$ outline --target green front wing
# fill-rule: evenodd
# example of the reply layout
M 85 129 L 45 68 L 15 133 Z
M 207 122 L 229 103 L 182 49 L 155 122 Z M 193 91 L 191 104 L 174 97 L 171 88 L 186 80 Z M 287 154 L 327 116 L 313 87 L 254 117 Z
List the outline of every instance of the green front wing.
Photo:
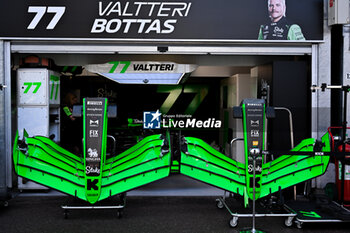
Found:
M 231 192 L 243 195 L 246 193 L 246 174 L 245 165 L 229 158 L 214 149 L 202 140 L 191 137 L 185 137 L 185 143 L 187 148 L 181 152 L 181 160 L 180 173 L 195 179 Z M 326 171 L 329 161 L 329 156 L 295 155 L 284 155 L 269 163 L 264 163 L 262 171 L 262 186 L 258 187 L 261 191 L 259 198 L 266 196 L 277 191 L 294 185 L 321 175 Z M 305 139 L 296 147 L 291 151 L 313 151 L 315 143 L 315 139 Z M 325 134 L 322 138 L 323 146 L 321 151 L 329 152 L 330 148 L 329 135 Z
M 103 199 L 116 194 L 128 191 L 152 182 L 169 176 L 171 164 L 171 154 L 170 147 L 165 147 L 169 149 L 164 151 L 163 148 L 165 141 L 161 135 L 154 135 L 145 138 L 135 145 L 117 156 L 107 160 L 103 168 L 101 198 Z
M 295 185 L 299 183 L 316 177 L 324 174 L 329 164 L 330 156 L 322 156 L 300 155 L 283 155 L 273 161 L 268 163 L 263 164 L 263 169 L 261 187 L 261 197 L 265 196 L 282 189 Z M 290 151 L 296 152 L 298 151 L 309 152 L 313 152 L 316 140 L 311 138 L 304 140 L 297 146 Z M 322 144 L 323 142 L 322 151 L 325 152 L 330 152 L 330 140 L 328 132 L 322 138 Z
M 245 165 L 229 158 L 216 150 L 202 140 L 194 137 L 185 137 L 185 145 L 187 145 L 187 151 L 182 151 L 181 154 L 180 173 L 195 179 L 209 184 L 225 190 L 243 195 L 246 185 L 246 176 Z
M 17 133 L 14 144 L 13 153 L 14 166 L 16 173 L 20 176 L 49 187 L 70 195 L 86 200 L 84 165 L 83 159 L 75 155 L 60 147 L 49 139 L 41 136 L 31 137 L 25 137 L 23 141 L 18 141 L 18 135 Z M 165 140 L 159 135 L 154 135 L 145 138 L 134 146 L 121 154 L 107 160 L 103 168 L 101 190 L 99 201 L 114 195 L 125 192 L 143 185 L 163 178 L 168 176 L 170 172 L 170 150 L 164 150 L 163 146 Z

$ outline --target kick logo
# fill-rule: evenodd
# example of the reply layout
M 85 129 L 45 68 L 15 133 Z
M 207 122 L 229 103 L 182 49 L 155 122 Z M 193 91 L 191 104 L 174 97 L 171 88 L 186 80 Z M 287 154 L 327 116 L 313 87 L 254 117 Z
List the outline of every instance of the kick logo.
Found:
M 156 112 L 144 112 L 143 115 L 143 128 L 146 129 L 160 129 L 161 127 L 161 114 L 158 109 Z

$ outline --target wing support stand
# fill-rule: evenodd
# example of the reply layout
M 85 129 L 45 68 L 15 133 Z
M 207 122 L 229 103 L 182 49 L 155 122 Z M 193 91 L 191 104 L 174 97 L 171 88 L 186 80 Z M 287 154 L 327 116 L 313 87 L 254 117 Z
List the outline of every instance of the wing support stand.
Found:
M 252 213 L 246 214 L 233 213 L 228 206 L 226 202 L 226 191 L 224 196 L 216 199 L 218 208 L 226 208 L 232 217 L 229 223 L 231 227 L 236 227 L 240 217 L 245 217 L 252 218 L 252 228 L 242 230 L 241 232 L 262 232 L 264 231 L 257 230 L 255 224 L 256 217 L 286 217 L 285 224 L 287 227 L 291 226 L 294 218 L 297 215 L 294 213 L 283 204 L 283 211 L 279 211 L 279 213 L 271 213 L 271 211 L 265 214 L 257 213 L 256 208 L 256 197 L 260 196 L 261 174 L 264 152 L 264 143 L 265 121 L 266 118 L 275 118 L 275 108 L 267 106 L 265 109 L 265 100 L 249 99 L 242 100 L 241 107 L 233 107 L 233 117 L 242 119 L 243 123 L 245 147 L 245 160 L 247 165 L 246 169 L 247 189 L 243 192 L 248 199 L 248 193 L 253 196 L 249 196 L 252 200 Z M 234 142 L 241 139 L 236 138 L 231 141 L 231 151 Z M 293 140 L 292 129 L 291 131 L 291 140 Z M 244 202 L 248 204 L 248 200 Z M 259 185 L 257 191 L 257 184 Z M 267 212 L 263 210 L 260 212 Z
M 229 221 L 229 225 L 234 228 L 238 225 L 238 222 L 239 218 L 252 218 L 252 228 L 247 229 L 243 229 L 239 232 L 241 233 L 264 233 L 264 231 L 256 229 L 256 218 L 259 217 L 286 217 L 285 221 L 285 225 L 288 227 L 292 226 L 296 213 L 293 213 L 291 209 L 284 205 L 284 210 L 289 213 L 273 213 L 265 214 L 267 213 L 260 214 L 262 213 L 256 213 L 255 187 L 256 180 L 255 179 L 255 170 L 254 168 L 253 170 L 253 192 L 252 209 L 252 213 L 250 214 L 241 214 L 232 212 L 232 211 L 226 202 L 225 195 L 216 199 L 217 205 L 217 207 L 221 209 L 221 208 L 225 207 L 232 217 L 233 218 Z M 256 159 L 261 151 L 251 151 L 251 154 L 253 158 L 253 167 L 255 168 L 256 164 Z
M 320 86 L 312 85 L 310 90 L 313 92 L 319 91 L 334 90 L 343 91 L 343 107 L 342 126 L 333 126 L 328 128 L 328 131 L 333 142 L 330 155 L 338 159 L 342 165 L 341 172 L 341 182 L 339 202 L 333 201 L 321 195 L 315 197 L 317 201 L 310 200 L 304 201 L 295 201 L 287 204 L 290 209 L 297 214 L 295 220 L 297 228 L 302 228 L 304 223 L 326 223 L 331 222 L 335 223 L 342 222 L 350 222 L 350 210 L 344 207 L 344 191 L 345 169 L 345 165 L 349 164 L 349 152 L 346 151 L 346 132 L 348 128 L 347 125 L 347 108 L 348 102 L 347 98 L 350 90 L 350 86 L 338 85 L 328 85 L 324 82 Z M 336 140 L 331 133 L 331 129 L 341 129 L 339 140 L 340 142 L 341 151 L 338 153 L 334 147 L 334 140 Z
M 122 218 L 123 214 L 123 211 L 126 205 L 126 193 L 123 193 L 117 196 L 119 200 L 118 200 L 116 205 L 86 205 L 85 201 L 83 206 L 78 204 L 74 205 L 62 205 L 61 207 L 63 210 L 64 218 L 67 219 L 69 215 L 69 211 L 72 210 L 117 210 L 117 218 Z

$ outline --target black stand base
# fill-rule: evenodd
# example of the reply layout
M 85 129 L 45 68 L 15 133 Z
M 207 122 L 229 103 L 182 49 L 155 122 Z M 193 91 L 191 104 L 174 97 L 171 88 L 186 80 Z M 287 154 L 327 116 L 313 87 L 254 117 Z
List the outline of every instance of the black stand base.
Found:
M 86 202 L 76 198 L 68 200 L 65 204 L 60 207 L 64 210 L 64 218 L 67 219 L 69 214 L 70 209 L 71 210 L 90 210 L 95 209 L 93 210 L 102 209 L 116 209 L 117 211 L 117 217 L 120 218 L 123 216 L 123 210 L 126 204 L 126 195 L 127 194 L 124 193 L 120 194 L 92 205 Z
M 265 233 L 267 232 L 258 229 L 246 228 L 248 229 L 244 229 L 240 230 L 240 233 Z

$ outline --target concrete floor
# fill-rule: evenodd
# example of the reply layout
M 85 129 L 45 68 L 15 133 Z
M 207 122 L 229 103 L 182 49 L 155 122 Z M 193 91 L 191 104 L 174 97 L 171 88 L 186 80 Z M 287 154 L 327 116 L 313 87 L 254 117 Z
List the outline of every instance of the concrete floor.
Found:
M 251 218 L 240 218 L 236 228 L 230 228 L 229 223 L 231 216 L 226 210 L 217 208 L 215 200 L 218 195 L 222 195 L 223 191 L 182 176 L 175 176 L 143 187 L 128 193 L 127 202 L 122 219 L 117 219 L 117 210 L 75 210 L 69 212 L 68 219 L 64 219 L 64 215 L 61 206 L 67 202 L 67 196 L 54 192 L 43 193 L 23 192 L 9 201 L 9 207 L 0 207 L 0 233 L 29 233 L 33 232 L 46 233 L 84 233 L 117 232 L 129 233 L 140 232 L 144 233 L 185 232 L 238 232 L 242 229 L 251 227 L 252 223 Z M 283 232 L 287 233 L 310 232 L 334 233 L 341 232 L 350 232 L 350 223 L 314 223 L 304 224 L 302 229 L 297 229 L 294 223 L 292 227 L 286 227 L 284 224 L 286 217 L 263 217 L 256 220 L 256 228 L 269 232 Z M 240 213 L 247 212 L 251 213 L 249 209 L 243 209 L 241 201 L 230 199 L 230 208 Z
M 251 219 L 245 218 L 239 219 L 237 228 L 232 228 L 229 226 L 230 214 L 224 209 L 217 209 L 215 201 L 215 197 L 141 197 L 132 196 L 127 198 L 127 204 L 122 218 L 118 219 L 115 210 L 78 210 L 70 211 L 68 219 L 64 219 L 63 211 L 60 207 L 65 201 L 66 197 L 56 197 L 52 196 L 48 197 L 23 197 L 19 196 L 9 201 L 9 207 L 2 207 L 0 210 L 0 232 L 7 233 L 26 233 L 30 232 L 51 233 L 69 233 L 126 232 L 124 233 L 139 232 L 148 233 L 181 232 L 239 232 L 240 229 L 251 226 Z M 325 233 L 350 232 L 350 225 L 345 223 L 331 223 L 305 224 L 302 229 L 297 229 L 294 225 L 288 228 L 284 224 L 285 218 L 278 217 L 274 218 L 271 217 L 257 218 L 256 225 L 257 229 L 261 229 L 267 232 L 283 232 L 287 233 L 310 232 L 323 232 Z

